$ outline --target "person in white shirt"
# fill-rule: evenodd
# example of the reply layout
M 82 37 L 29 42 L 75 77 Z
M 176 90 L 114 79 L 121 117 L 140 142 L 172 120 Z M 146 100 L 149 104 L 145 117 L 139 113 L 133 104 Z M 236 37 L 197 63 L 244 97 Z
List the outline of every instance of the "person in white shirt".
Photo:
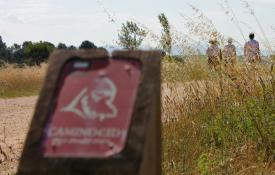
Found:
M 208 59 L 208 64 L 210 67 L 214 67 L 215 69 L 220 66 L 222 57 L 221 54 L 221 49 L 219 48 L 217 39 L 213 38 L 215 39 L 210 39 L 209 41 L 210 45 L 207 50 L 206 52 Z
M 234 44 L 231 43 L 233 43 L 233 39 L 232 38 L 228 38 L 228 44 L 224 46 L 224 48 L 222 52 L 223 59 L 225 63 L 225 66 L 229 65 L 233 66 L 237 63 L 237 59 L 236 48 Z

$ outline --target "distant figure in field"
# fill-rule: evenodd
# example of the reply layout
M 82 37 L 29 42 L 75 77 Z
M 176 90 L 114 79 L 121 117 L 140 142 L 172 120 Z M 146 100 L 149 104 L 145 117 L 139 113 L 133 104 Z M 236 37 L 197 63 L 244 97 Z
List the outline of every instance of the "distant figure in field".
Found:
M 254 40 L 255 36 L 254 33 L 250 33 L 249 35 L 250 41 L 246 42 L 244 48 L 244 56 L 246 61 L 250 63 L 254 63 L 259 62 L 261 61 L 260 50 L 258 41 Z
M 218 42 L 217 39 L 214 38 L 209 40 L 210 46 L 208 48 L 206 53 L 207 53 L 208 60 L 208 64 L 212 69 L 212 67 L 216 69 L 218 66 L 219 68 L 222 59 L 221 50 L 218 46 Z
M 230 65 L 230 66 L 234 66 L 237 62 L 237 59 L 236 48 L 234 44 L 231 43 L 233 43 L 233 39 L 232 38 L 228 38 L 228 44 L 226 45 L 225 46 L 222 52 L 223 59 L 225 63 L 225 66 Z

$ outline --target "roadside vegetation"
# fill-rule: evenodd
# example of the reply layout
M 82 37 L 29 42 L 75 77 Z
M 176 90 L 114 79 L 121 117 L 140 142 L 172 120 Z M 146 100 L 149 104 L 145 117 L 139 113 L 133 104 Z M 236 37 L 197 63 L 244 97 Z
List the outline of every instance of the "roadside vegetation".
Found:
M 40 90 L 45 73 L 47 65 L 45 64 L 40 65 L 42 66 L 36 66 L 28 67 L 28 66 L 21 68 L 17 67 L 14 65 L 7 65 L 3 68 L 0 68 L 0 98 L 9 98 L 25 96 L 38 95 L 39 90 Z

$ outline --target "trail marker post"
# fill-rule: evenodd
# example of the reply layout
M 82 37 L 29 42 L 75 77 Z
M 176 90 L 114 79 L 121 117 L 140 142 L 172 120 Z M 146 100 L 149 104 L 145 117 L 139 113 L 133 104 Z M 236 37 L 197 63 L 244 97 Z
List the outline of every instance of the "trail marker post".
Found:
M 115 51 L 110 58 L 106 50 L 98 49 L 99 50 L 55 51 L 50 57 L 48 70 L 40 96 L 37 103 L 22 155 L 17 173 L 19 175 L 42 175 L 46 174 L 57 175 L 95 175 L 107 174 L 130 175 L 161 175 L 161 130 L 160 107 L 160 61 L 161 53 L 157 51 Z

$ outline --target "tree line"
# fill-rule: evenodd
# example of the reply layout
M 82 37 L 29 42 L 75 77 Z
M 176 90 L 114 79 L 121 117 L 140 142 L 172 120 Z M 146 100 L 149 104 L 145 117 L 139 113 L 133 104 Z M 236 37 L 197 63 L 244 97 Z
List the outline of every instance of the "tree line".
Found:
M 86 40 L 81 43 L 79 47 L 74 46 L 72 45 L 68 46 L 64 43 L 60 43 L 56 46 L 53 44 L 49 42 L 45 41 L 34 42 L 30 41 L 24 41 L 21 45 L 16 43 L 9 47 L 6 44 L 2 39 L 1 35 L 0 37 L 0 66 L 6 64 L 4 63 L 23 65 L 28 65 L 30 66 L 39 65 L 43 62 L 46 61 L 50 53 L 55 49 L 64 49 L 73 50 L 78 48 L 81 49 L 91 49 L 98 48 L 93 42 Z
M 60 43 L 56 46 L 52 43 L 45 41 L 34 42 L 30 41 L 24 41 L 21 45 L 16 43 L 9 47 L 3 41 L 0 35 L 0 67 L 6 63 L 12 64 L 25 65 L 33 66 L 34 65 L 39 65 L 43 62 L 47 60 L 50 53 L 55 49 L 66 49 L 70 50 L 79 49 L 91 49 L 98 48 L 93 42 L 86 40 L 81 43 L 79 47 L 74 46 L 72 45 L 68 46 L 64 43 Z M 130 50 L 139 49 L 143 41 L 148 34 L 148 31 L 142 27 L 141 27 L 136 23 L 132 21 L 127 21 L 122 24 L 118 34 L 118 39 L 117 44 L 123 48 Z M 160 48 L 168 55 L 171 55 L 172 40 L 169 21 L 163 12 L 157 16 L 162 29 L 162 32 L 159 43 Z

